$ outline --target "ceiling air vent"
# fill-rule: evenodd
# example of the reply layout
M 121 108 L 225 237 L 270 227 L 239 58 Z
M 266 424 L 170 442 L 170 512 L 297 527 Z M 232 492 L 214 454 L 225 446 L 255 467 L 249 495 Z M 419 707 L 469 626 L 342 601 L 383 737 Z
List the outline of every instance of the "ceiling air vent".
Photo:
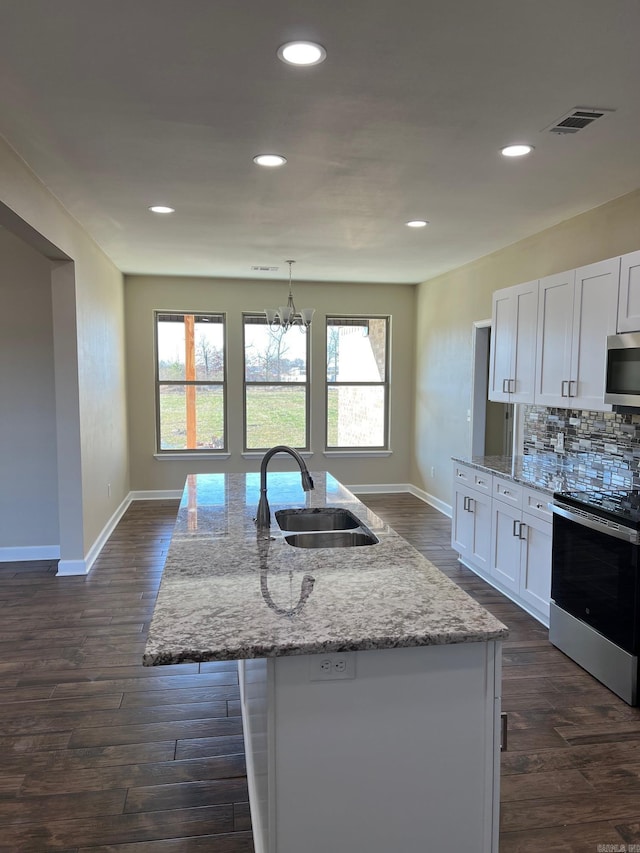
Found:
M 607 108 L 593 108 L 577 107 L 571 110 L 550 126 L 544 129 L 552 133 L 559 134 L 574 134 L 593 123 L 595 121 L 604 117 L 615 110 Z
M 278 271 L 279 267 L 277 266 L 271 266 L 253 265 L 251 267 L 251 271 L 268 272 L 273 272 Z

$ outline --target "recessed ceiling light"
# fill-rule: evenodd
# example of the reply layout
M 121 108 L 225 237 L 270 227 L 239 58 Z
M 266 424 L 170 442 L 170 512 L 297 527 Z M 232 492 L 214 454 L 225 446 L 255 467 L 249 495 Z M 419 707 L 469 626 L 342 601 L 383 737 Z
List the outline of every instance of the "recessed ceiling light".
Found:
M 408 227 L 415 228 L 419 228 L 426 227 L 429 223 L 425 220 L 410 220 L 405 223 Z
M 260 154 L 262 155 L 257 155 L 253 158 L 253 162 L 259 165 L 269 167 L 278 167 L 284 165 L 287 161 L 284 156 L 275 154 Z
M 529 154 L 533 150 L 533 146 L 526 144 L 512 144 L 501 149 L 502 155 L 508 157 L 520 157 Z
M 155 205 L 148 208 L 152 212 L 160 214 L 169 214 L 175 212 L 175 209 L 171 207 L 160 205 Z
M 301 66 L 307 66 L 319 64 L 326 58 L 326 51 L 322 46 L 316 43 L 301 41 L 295 41 L 284 44 L 280 47 L 277 52 L 278 57 L 285 63 Z

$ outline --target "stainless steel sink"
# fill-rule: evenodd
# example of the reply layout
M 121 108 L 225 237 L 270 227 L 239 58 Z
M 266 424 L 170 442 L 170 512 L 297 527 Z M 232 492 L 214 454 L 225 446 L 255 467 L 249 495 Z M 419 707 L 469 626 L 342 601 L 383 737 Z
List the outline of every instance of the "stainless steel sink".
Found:
M 377 537 L 369 531 L 361 530 L 320 531 L 294 534 L 284 536 L 286 542 L 294 547 L 307 548 L 343 548 L 364 546 L 377 544 L 379 541 Z
M 317 508 L 287 509 L 276 511 L 274 516 L 281 530 L 295 532 L 347 530 L 358 528 L 361 524 L 358 518 L 348 510 L 337 507 L 321 507 Z

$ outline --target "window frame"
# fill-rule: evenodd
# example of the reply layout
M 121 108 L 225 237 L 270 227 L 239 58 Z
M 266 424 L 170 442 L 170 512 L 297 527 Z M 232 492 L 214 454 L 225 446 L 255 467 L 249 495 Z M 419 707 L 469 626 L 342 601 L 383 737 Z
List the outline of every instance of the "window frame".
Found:
M 155 407 L 156 449 L 155 454 L 160 457 L 167 455 L 183 455 L 204 454 L 213 456 L 228 455 L 228 363 L 227 320 L 226 312 L 206 310 L 175 310 L 153 309 L 154 339 Z M 222 347 L 223 359 L 223 378 L 219 380 L 161 380 L 158 341 L 158 326 L 160 318 L 164 315 L 194 316 L 194 322 L 197 317 L 209 316 L 221 319 L 216 319 L 222 326 L 223 343 Z M 161 448 L 161 439 L 160 387 L 166 385 L 193 386 L 197 387 L 208 386 L 220 387 L 222 391 L 223 446 L 219 448 L 198 447 L 192 448 Z
M 270 448 L 268 446 L 262 447 L 249 448 L 247 441 L 247 388 L 264 386 L 269 387 L 282 385 L 289 388 L 293 386 L 305 388 L 305 446 L 294 445 L 294 449 L 302 453 L 310 453 L 311 403 L 311 328 L 306 329 L 306 366 L 304 382 L 269 381 L 247 381 L 246 340 L 246 319 L 251 317 L 251 324 L 269 326 L 264 312 L 254 311 L 244 311 L 241 318 L 242 328 L 242 368 L 243 390 L 243 410 L 242 414 L 243 430 L 243 454 L 263 453 Z M 296 328 L 291 327 L 286 334 L 301 334 Z
M 324 345 L 325 422 L 324 453 L 351 453 L 390 452 L 390 402 L 391 380 L 391 315 L 383 314 L 339 314 L 334 312 L 325 316 Z M 371 320 L 385 320 L 385 337 L 384 380 L 377 382 L 367 381 L 363 382 L 353 381 L 330 381 L 328 377 L 328 330 L 333 321 L 346 321 L 338 325 L 357 325 L 359 321 L 368 321 Z M 384 443 L 380 445 L 329 445 L 329 389 L 337 387 L 382 387 L 384 391 Z

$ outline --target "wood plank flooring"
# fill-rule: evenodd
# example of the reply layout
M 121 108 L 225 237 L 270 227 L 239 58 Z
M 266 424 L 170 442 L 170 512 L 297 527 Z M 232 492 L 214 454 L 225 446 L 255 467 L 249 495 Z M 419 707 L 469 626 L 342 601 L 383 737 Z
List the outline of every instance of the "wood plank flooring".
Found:
M 54 563 L 0 564 L 0 851 L 84 853 L 253 853 L 235 663 L 228 662 L 145 668 L 140 662 L 177 508 L 176 501 L 135 502 L 129 509 L 86 578 L 56 578 Z M 511 627 L 511 635 L 504 648 L 503 708 L 509 712 L 509 751 L 503 755 L 501 853 L 597 853 L 598 845 L 613 845 L 612 850 L 640 851 L 640 712 L 627 706 L 549 644 L 546 629 L 458 563 L 450 544 L 450 520 L 411 495 L 366 495 L 362 499 L 463 588 Z M 328 853 L 367 853 L 356 849 Z

